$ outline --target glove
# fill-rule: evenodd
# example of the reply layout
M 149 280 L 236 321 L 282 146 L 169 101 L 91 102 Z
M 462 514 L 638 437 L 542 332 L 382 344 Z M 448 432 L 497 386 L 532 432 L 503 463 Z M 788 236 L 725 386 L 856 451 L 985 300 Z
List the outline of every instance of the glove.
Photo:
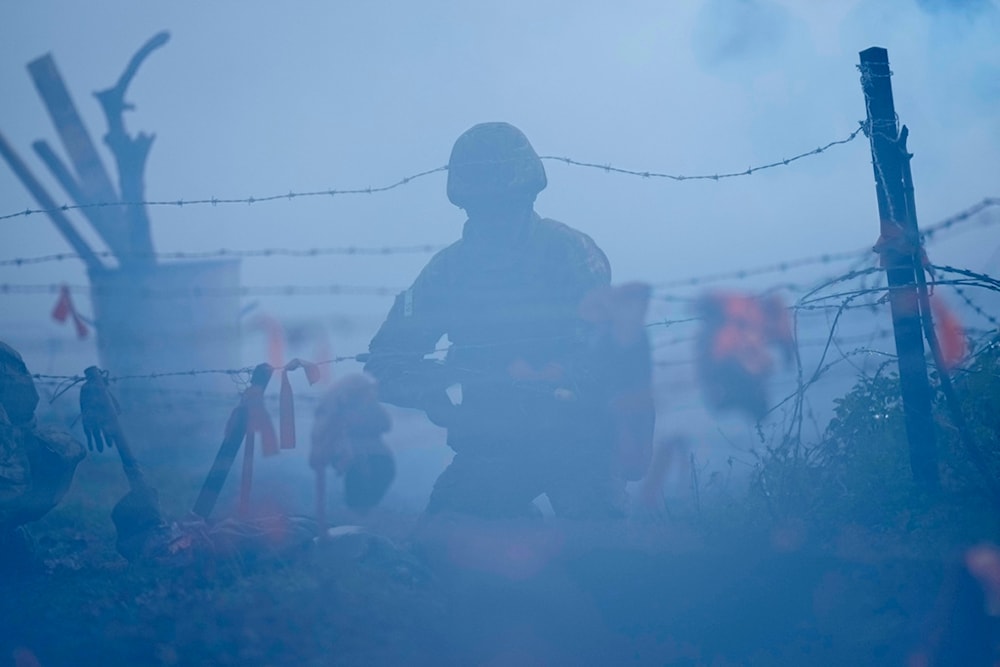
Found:
M 114 446 L 117 423 L 117 415 L 121 412 L 116 400 L 109 392 L 104 376 L 94 366 L 85 371 L 87 379 L 80 391 L 80 405 L 82 426 L 85 433 L 89 450 L 103 452 L 105 444 L 109 447 Z

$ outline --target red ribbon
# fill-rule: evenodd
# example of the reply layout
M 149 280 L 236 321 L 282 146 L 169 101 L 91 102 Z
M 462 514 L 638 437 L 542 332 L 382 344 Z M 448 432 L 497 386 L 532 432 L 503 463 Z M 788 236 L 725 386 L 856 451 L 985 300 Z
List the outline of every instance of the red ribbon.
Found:
M 873 252 L 879 254 L 880 258 L 879 264 L 881 268 L 886 268 L 886 252 L 892 252 L 905 256 L 912 256 L 919 251 L 919 260 L 921 267 L 933 276 L 934 274 L 925 249 L 919 240 L 915 243 L 910 239 L 901 225 L 894 222 L 883 223 L 881 234 L 872 248 Z
M 75 327 L 77 338 L 82 340 L 87 337 L 89 330 L 86 324 L 76 310 L 72 301 L 68 286 L 61 285 L 58 300 L 51 314 L 52 318 L 58 322 L 63 323 L 69 318 L 72 318 Z
M 959 320 L 939 297 L 931 296 L 930 304 L 943 364 L 946 370 L 952 370 L 962 361 L 968 352 L 965 333 Z
M 294 448 L 296 444 L 296 433 L 294 417 L 294 399 L 291 386 L 288 377 L 288 372 L 301 368 L 304 370 L 309 384 L 313 385 L 322 378 L 322 371 L 317 364 L 306 362 L 296 358 L 284 366 L 282 371 L 279 401 L 280 447 L 284 449 Z
M 262 442 L 262 453 L 266 456 L 271 456 L 278 453 L 278 442 L 274 427 L 263 401 L 263 387 L 251 386 L 244 393 L 243 399 L 247 409 L 247 430 L 245 442 L 247 451 L 252 451 L 255 433 L 260 433 Z

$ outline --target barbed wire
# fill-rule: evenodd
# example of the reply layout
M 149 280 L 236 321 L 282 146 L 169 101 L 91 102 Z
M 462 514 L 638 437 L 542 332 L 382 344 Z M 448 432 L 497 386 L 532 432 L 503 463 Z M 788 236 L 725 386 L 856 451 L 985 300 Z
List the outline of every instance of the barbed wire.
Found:
M 842 310 L 846 311 L 863 310 L 874 311 L 879 308 L 887 306 L 888 301 L 879 301 L 851 304 L 844 306 L 840 304 L 800 303 L 790 306 L 789 310 L 795 311 L 801 314 L 809 314 L 826 315 L 832 310 Z M 878 290 L 870 290 L 872 294 Z
M 219 198 L 215 197 L 191 199 L 153 200 L 133 202 L 100 202 L 80 204 L 65 204 L 55 209 L 36 209 L 28 208 L 22 211 L 0 215 L 0 221 L 37 214 L 95 208 L 147 206 L 145 207 L 178 207 L 204 205 L 252 204 L 307 198 L 384 193 L 430 175 L 448 170 L 447 164 L 416 173 L 384 186 L 340 189 L 334 188 L 276 194 L 258 197 L 251 196 L 243 198 Z M 666 179 L 676 181 L 711 180 L 716 181 L 743 176 L 748 176 L 758 171 L 784 166 L 805 158 L 821 154 L 833 147 L 850 143 L 865 129 L 863 122 L 858 128 L 843 139 L 832 141 L 820 147 L 783 159 L 737 172 L 694 175 L 669 174 L 660 172 L 635 170 L 576 160 L 568 157 L 544 155 L 541 160 L 556 161 L 572 166 L 595 169 L 610 173 L 646 178 Z
M 947 265 L 931 265 L 932 270 L 953 274 L 962 275 L 984 284 L 978 286 L 988 286 L 996 291 L 1000 291 L 1000 280 L 984 273 L 976 272 L 966 269 L 959 268 Z M 937 281 L 933 284 L 951 284 L 950 281 Z
M 1000 321 L 995 317 L 991 315 L 971 300 L 962 287 L 953 285 L 951 286 L 954 291 L 964 302 L 968 306 L 977 314 L 981 316 L 988 321 L 996 328 L 1000 328 Z
M 404 290 L 400 287 L 344 285 L 339 284 L 317 285 L 273 285 L 213 288 L 209 287 L 200 287 L 168 289 L 141 287 L 126 285 L 112 287 L 60 283 L 26 284 L 0 283 L 0 294 L 34 295 L 39 294 L 57 294 L 64 288 L 73 293 L 92 294 L 125 294 L 147 298 L 174 298 L 180 296 L 203 298 L 231 296 L 320 296 L 329 295 L 352 296 L 393 296 Z M 826 306 L 814 306 L 814 302 L 856 294 L 877 294 L 902 287 L 877 286 L 813 298 L 787 308 L 801 310 L 820 309 Z M 932 281 L 928 285 L 962 285 L 983 287 L 1000 292 L 1000 281 L 986 281 L 971 279 L 940 280 Z M 684 318 L 651 324 L 677 324 L 689 321 L 695 321 L 701 318 Z M 873 302 L 849 306 L 850 310 L 876 307 Z
M 359 246 L 321 247 L 301 249 L 275 248 L 249 249 L 245 250 L 221 249 L 210 251 L 171 251 L 147 253 L 130 253 L 124 255 L 110 251 L 95 251 L 94 255 L 99 258 L 110 258 L 187 260 L 204 259 L 292 257 L 301 258 L 329 256 L 333 255 L 354 256 L 393 256 L 403 254 L 430 254 L 443 249 L 444 245 L 423 244 L 406 246 Z M 67 252 L 31 257 L 14 258 L 0 260 L 0 266 L 23 266 L 80 259 L 80 254 Z
M 801 302 L 788 307 L 792 312 L 819 310 L 829 312 L 832 308 L 837 311 L 838 317 L 848 310 L 857 309 L 872 309 L 885 305 L 885 301 L 855 304 L 850 302 L 863 295 L 888 292 L 888 287 L 866 287 L 861 289 L 816 297 L 811 301 Z M 248 376 L 253 368 L 245 367 L 234 369 L 201 369 L 116 377 L 115 381 L 134 379 L 150 379 L 211 374 L 224 374 L 236 377 Z M 939 270 L 957 273 L 973 278 L 977 282 L 957 281 L 935 281 L 935 284 L 948 284 L 959 290 L 965 300 L 995 324 L 996 320 L 977 307 L 960 291 L 961 285 L 986 283 L 996 285 L 1000 283 L 988 275 L 948 266 L 934 267 Z M 649 329 L 661 327 L 665 330 L 675 326 L 703 321 L 701 317 L 685 317 L 673 319 L 663 319 L 650 322 L 645 325 Z M 852 271 L 825 282 L 825 286 L 867 275 L 879 269 L 872 268 L 858 271 Z M 666 341 L 658 341 L 656 348 L 693 341 L 694 336 L 682 336 Z M 889 337 L 889 330 L 880 330 L 872 334 L 863 335 L 858 341 L 869 341 L 877 337 Z M 319 362 L 323 364 L 359 360 L 359 355 L 350 355 Z M 81 380 L 80 376 L 56 376 L 36 375 L 38 379 Z M 855 340 L 837 337 L 833 342 L 838 345 L 852 344 Z M 684 365 L 692 362 L 684 361 L 657 362 L 657 365 Z M 840 304 L 817 303 L 831 299 L 844 299 Z M 800 341 L 800 346 L 811 346 L 813 341 Z M 439 348 L 433 352 L 445 352 L 447 348 Z M 828 339 L 824 342 L 828 347 L 832 341 Z
M 895 286 L 868 287 L 859 289 L 812 297 L 808 300 L 801 301 L 796 308 L 805 308 L 823 300 L 842 299 L 858 296 L 879 294 L 883 293 L 887 296 L 892 291 L 913 289 L 912 285 L 903 284 Z M 951 280 L 936 280 L 927 282 L 928 287 L 933 287 L 946 285 L 951 286 L 973 286 L 1000 292 L 1000 281 L 987 282 L 978 280 L 962 279 L 953 279 Z M 870 303 L 855 307 L 870 307 Z M 967 273 L 963 270 L 955 270 L 959 273 Z
M 208 375 L 223 375 L 238 379 L 248 379 L 256 366 L 243 366 L 245 367 L 222 369 L 196 369 L 110 376 L 107 382 L 112 383 L 137 380 L 152 380 L 170 378 L 193 377 Z M 45 383 L 72 381 L 84 381 L 84 376 L 79 374 L 67 375 L 37 373 L 30 375 L 34 380 Z M 364 362 L 368 356 L 365 352 L 352 355 L 343 355 L 311 363 L 317 366 L 333 365 L 348 362 Z M 855 342 L 867 342 L 874 338 L 888 337 L 893 332 L 881 328 L 875 332 L 854 338 L 846 337 L 838 340 L 844 344 Z M 654 360 L 654 366 L 679 366 L 693 364 L 694 360 Z M 646 326 L 667 326 L 695 321 L 691 318 L 680 320 L 667 320 L 647 324 Z M 827 340 L 802 341 L 802 345 L 807 347 L 825 344 Z M 672 343 L 692 342 L 697 338 L 690 336 L 677 339 Z M 449 347 L 437 347 L 430 354 L 448 352 Z M 490 344 L 479 344 L 477 348 L 490 347 Z M 506 345 L 498 343 L 496 347 Z M 274 369 L 281 370 L 281 366 Z
M 853 270 L 825 281 L 789 308 L 792 312 L 836 309 L 837 315 L 827 338 L 820 343 L 824 346 L 824 358 L 832 345 L 846 345 L 855 342 L 869 342 L 875 338 L 887 338 L 891 332 L 882 328 L 873 333 L 867 333 L 857 340 L 835 337 L 837 323 L 844 312 L 853 309 L 871 309 L 885 305 L 885 300 L 866 303 L 852 303 L 867 294 L 887 295 L 892 288 L 888 286 L 867 287 L 830 294 L 819 294 L 823 289 L 852 279 L 861 278 L 884 270 L 876 267 Z M 945 265 L 935 265 L 928 267 L 935 271 L 962 276 L 960 279 L 935 280 L 928 284 L 952 286 L 969 305 L 995 325 L 998 321 L 970 301 L 961 288 L 967 286 L 986 287 L 1000 292 L 1000 281 L 987 274 Z M 110 378 L 111 382 L 220 374 L 241 380 L 249 377 L 253 367 L 226 369 L 200 369 L 117 376 Z M 645 324 L 647 328 L 661 327 L 665 330 L 675 326 L 701 321 L 700 316 L 657 320 Z M 35 374 L 34 378 L 47 381 L 52 380 L 78 382 L 82 380 L 82 376 Z M 364 361 L 361 354 L 336 357 L 318 362 L 317 365 L 334 364 L 349 361 Z M 693 364 L 692 359 L 678 360 L 656 360 L 656 367 L 683 366 Z M 361 288 L 341 286 L 311 286 L 310 289 L 336 289 L 339 293 L 346 289 L 375 289 L 383 293 L 392 288 Z M 808 388 L 824 371 L 822 360 L 811 378 L 802 388 Z M 663 346 L 692 341 L 691 335 L 665 342 Z M 50 292 L 53 287 L 58 289 L 61 285 L 39 286 L 12 286 L 18 288 L 39 288 Z M 289 287 L 271 286 L 267 288 L 285 293 Z M 437 348 L 432 353 L 445 352 L 448 348 Z M 813 345 L 813 342 L 800 341 L 803 346 Z M 72 286 L 75 290 L 88 289 L 83 286 Z M 10 286 L 2 285 L 0 291 L 7 291 Z M 841 300 L 838 304 L 826 303 L 835 299 Z M 841 354 L 844 359 L 851 355 Z M 242 288 L 249 291 L 256 288 Z
M 716 181 L 743 176 L 748 176 L 756 172 L 788 165 L 804 158 L 820 154 L 833 147 L 850 143 L 865 129 L 863 121 L 859 127 L 843 139 L 832 141 L 824 145 L 791 157 L 754 167 L 749 167 L 745 170 L 723 173 L 694 175 L 690 176 L 650 171 L 644 171 L 615 167 L 611 165 L 580 161 L 565 157 L 542 155 L 541 159 L 561 162 L 573 166 L 595 169 L 616 174 L 639 177 L 647 179 L 663 179 L 675 181 L 708 180 Z
M 219 407 L 239 398 L 239 390 L 225 391 L 170 387 L 153 387 L 146 385 L 132 385 L 126 390 L 130 393 L 137 393 L 142 396 L 157 396 L 161 397 L 184 396 L 189 400 L 182 402 L 175 400 L 170 402 L 144 406 L 144 410 L 151 408 L 162 410 L 197 407 L 205 407 L 208 400 L 218 401 Z M 804 392 L 835 367 L 846 362 L 853 366 L 850 360 L 858 356 L 878 356 L 894 362 L 897 356 L 889 352 L 863 345 L 848 351 L 839 350 L 841 358 L 825 363 L 822 359 L 810 378 L 801 387 L 773 405 L 769 412 L 774 412 L 790 401 L 802 396 Z M 220 374 L 230 375 L 244 386 L 248 383 L 252 367 L 245 368 L 196 370 L 110 377 L 109 382 L 114 383 L 130 380 Z M 85 379 L 81 375 L 71 375 L 32 374 L 32 378 L 41 386 L 55 387 L 50 402 L 65 394 L 66 390 Z M 823 340 L 803 341 L 800 346 L 824 346 L 824 358 L 831 345 L 853 342 L 868 343 L 873 339 L 892 337 L 892 330 L 883 329 L 870 334 L 851 337 L 830 337 Z M 305 405 L 310 406 L 319 403 L 326 388 L 321 386 L 317 392 L 297 392 L 296 398 L 297 412 Z M 694 359 L 653 360 L 653 366 L 657 368 L 673 368 L 694 366 L 698 362 Z M 362 355 L 352 355 L 321 361 L 315 365 L 333 364 L 348 361 L 359 361 Z M 272 403 L 279 399 L 272 392 L 264 398 Z M 983 352 L 988 346 L 968 356 L 969 361 Z M 996 332 L 986 332 L 994 337 Z
M 733 279 L 740 280 L 750 277 L 774 273 L 783 273 L 794 269 L 817 264 L 826 264 L 855 258 L 865 253 L 871 252 L 871 248 L 867 247 L 863 249 L 833 253 L 825 253 L 793 260 L 782 261 L 756 267 L 739 269 L 654 283 L 653 287 L 657 290 L 661 290 L 680 287 L 687 287 Z
M 146 298 L 174 298 L 181 296 L 199 298 L 233 296 L 305 296 L 328 295 L 353 296 L 391 296 L 399 293 L 404 288 L 383 286 L 363 286 L 332 284 L 322 285 L 273 285 L 212 288 L 197 286 L 189 288 L 153 288 L 130 285 L 113 286 L 68 284 L 64 283 L 42 284 L 19 284 L 1 283 L 0 294 L 58 294 L 64 287 L 72 293 L 97 294 L 125 294 Z
M 184 405 L 198 407 L 208 400 L 217 400 L 220 405 L 229 403 L 240 395 L 239 387 L 229 391 L 174 387 L 156 387 L 147 385 L 129 386 L 128 393 L 149 396 L 183 396 L 192 399 Z M 873 340 L 892 338 L 893 332 L 889 329 L 880 329 L 869 334 L 833 338 L 834 344 L 865 344 L 848 351 L 841 351 L 842 358 L 834 362 L 823 364 L 820 369 L 821 376 L 838 364 L 851 358 L 862 355 L 896 358 L 893 354 L 866 346 Z M 112 382 L 133 379 L 150 379 L 197 375 L 209 373 L 222 373 L 237 376 L 242 380 L 249 376 L 253 368 L 174 372 L 135 376 L 120 376 L 111 378 Z M 84 376 L 33 374 L 37 386 L 61 388 L 68 381 L 82 381 Z M 310 406 L 321 400 L 321 395 L 328 390 L 328 386 L 321 386 L 316 389 L 305 388 L 296 391 L 295 402 L 297 409 L 304 403 Z M 695 365 L 696 360 L 687 359 L 654 360 L 654 367 L 679 367 Z M 800 340 L 799 345 L 803 347 L 818 347 L 827 345 L 827 339 Z M 319 362 L 319 365 L 356 360 L 358 355 Z M 265 395 L 265 400 L 274 403 L 279 398 L 274 390 Z M 968 333 L 995 335 L 995 332 L 968 329 Z M 178 407 L 182 404 L 175 401 L 166 407 Z M 693 336 L 682 342 L 694 341 Z M 687 386 L 687 381 L 676 384 Z M 656 383 L 659 388 L 664 383 Z
M 702 321 L 705 318 L 699 317 L 686 317 L 688 318 L 670 319 L 663 319 L 649 322 L 644 325 L 647 328 L 659 327 L 660 326 L 667 328 L 677 325 Z
M 929 240 L 942 231 L 949 229 L 957 224 L 964 222 L 971 219 L 988 208 L 1000 206 L 1000 198 L 994 197 L 987 197 L 978 203 L 970 207 L 939 222 L 925 228 L 921 231 L 921 235 L 925 240 Z M 992 224 L 994 219 L 990 219 L 986 224 Z
M 246 367 L 223 369 L 195 369 L 137 374 L 110 376 L 106 380 L 111 383 L 134 380 L 147 380 L 183 377 L 193 377 L 207 375 L 224 375 L 240 379 L 249 378 L 256 366 L 246 366 Z M 82 381 L 86 378 L 82 375 L 67 375 L 45 374 L 31 374 L 32 379 L 44 381 Z M 324 366 L 337 364 L 349 361 L 359 361 L 363 354 L 343 355 L 311 363 L 315 366 Z M 273 370 L 281 370 L 280 366 Z
M 894 332 L 890 329 L 881 328 L 868 333 L 851 336 L 834 337 L 833 342 L 838 345 L 853 345 L 861 343 L 868 343 L 874 340 L 882 340 L 890 338 Z M 689 343 L 694 343 L 700 339 L 700 335 L 685 335 L 654 341 L 652 346 L 654 350 L 666 348 Z M 796 340 L 796 344 L 802 348 L 820 347 L 826 344 L 826 338 L 808 338 Z M 849 306 L 843 310 L 849 310 Z
M 64 288 L 75 294 L 126 294 L 149 298 L 174 298 L 178 296 L 199 297 L 246 296 L 307 296 L 330 295 L 392 297 L 405 289 L 401 286 L 324 284 L 318 285 L 263 285 L 255 286 L 168 288 L 138 286 L 130 284 L 115 285 L 88 285 L 65 283 L 40 283 L 34 284 L 0 283 L 0 294 L 18 294 L 22 295 L 45 294 L 57 294 Z M 705 284 L 729 277 L 759 275 L 787 270 L 792 262 L 782 264 L 696 278 L 686 279 L 688 285 Z M 660 294 L 656 298 L 661 301 L 691 303 L 694 298 Z
M 292 257 L 303 258 L 339 255 L 350 256 L 393 256 L 403 254 L 431 254 L 444 248 L 445 244 L 417 244 L 407 245 L 314 247 L 301 249 L 273 247 L 241 250 L 224 248 L 210 251 L 166 251 L 162 252 L 117 254 L 111 251 L 95 251 L 94 255 L 100 259 L 111 258 L 186 260 L 203 259 Z M 829 263 L 853 258 L 868 253 L 871 249 L 867 247 L 856 250 L 823 254 L 756 267 L 674 280 L 654 285 L 659 288 L 690 286 L 732 278 L 736 279 L 773 272 L 781 272 L 820 263 Z M 1000 198 L 988 197 L 968 208 L 926 228 L 920 233 L 925 240 L 930 241 L 940 232 L 972 219 L 985 210 L 1000 205 Z M 82 259 L 78 253 L 66 252 L 28 257 L 17 257 L 0 260 L 0 266 L 22 266 Z M 989 219 L 984 224 L 1000 221 L 998 217 Z
M 653 287 L 658 290 L 680 287 L 698 286 L 709 283 L 733 279 L 740 280 L 745 278 L 773 273 L 783 273 L 795 269 L 818 264 L 826 264 L 858 258 L 874 254 L 870 245 L 855 250 L 826 253 L 773 263 L 756 267 L 737 269 L 705 275 L 674 279 L 669 281 L 653 283 Z M 969 220 L 988 208 L 1000 206 L 1000 198 L 988 197 L 963 210 L 925 228 L 920 234 L 927 240 L 934 238 L 939 232 L 950 229 L 959 224 Z M 864 274 L 883 272 L 878 266 L 861 270 Z M 675 300 L 688 300 L 688 297 L 666 297 Z M 848 274 L 847 279 L 853 278 L 855 274 Z
M 65 204 L 55 209 L 36 209 L 28 208 L 23 211 L 0 215 L 0 221 L 37 214 L 45 214 L 57 211 L 61 212 L 94 208 L 129 207 L 181 207 L 185 206 L 243 204 L 249 205 L 284 200 L 289 201 L 302 198 L 329 197 L 364 194 L 376 194 L 391 191 L 418 179 L 447 170 L 447 166 L 441 166 L 413 174 L 388 185 L 374 187 L 318 190 L 298 192 L 291 191 L 283 194 L 276 194 L 259 197 L 250 196 L 243 198 L 208 198 L 164 200 L 149 200 L 134 202 L 97 202 L 81 204 Z

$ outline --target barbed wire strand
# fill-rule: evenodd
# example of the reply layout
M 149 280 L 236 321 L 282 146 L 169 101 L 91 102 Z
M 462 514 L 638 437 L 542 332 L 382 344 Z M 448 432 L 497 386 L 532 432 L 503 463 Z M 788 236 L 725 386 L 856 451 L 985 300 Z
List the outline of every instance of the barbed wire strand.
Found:
M 997 318 L 991 315 L 974 302 L 970 298 L 962 287 L 953 285 L 952 288 L 955 293 L 963 300 L 965 304 L 973 310 L 973 312 L 987 320 L 995 328 L 1000 328 L 1000 320 Z
M 869 274 L 882 269 L 871 268 L 851 271 L 827 281 L 789 308 L 795 312 L 815 307 L 837 307 L 837 312 L 824 345 L 823 355 L 817 368 L 808 382 L 800 382 L 799 392 L 808 389 L 824 372 L 822 364 L 829 349 L 835 340 L 835 334 L 839 320 L 845 311 L 855 307 L 871 308 L 878 304 L 852 304 L 852 301 L 866 294 L 888 292 L 889 287 L 874 287 L 826 295 L 813 296 L 826 287 Z M 223 374 L 236 378 L 248 377 L 252 370 L 252 366 L 232 369 L 196 369 L 148 374 L 117 376 L 109 379 L 113 382 L 141 379 L 152 379 L 174 377 L 188 377 L 210 374 Z M 934 270 L 963 276 L 967 279 L 953 280 L 935 280 L 932 285 L 951 285 L 957 289 L 965 285 L 984 286 L 1000 291 L 1000 281 L 986 274 L 948 266 L 934 266 Z M 677 325 L 691 323 L 701 320 L 696 316 L 676 319 L 664 319 L 648 323 L 646 327 L 661 327 L 665 329 Z M 32 377 L 40 380 L 79 381 L 83 379 L 80 375 L 59 375 L 37 374 Z M 364 355 L 347 355 L 317 362 L 318 365 L 333 364 L 348 361 L 361 361 Z M 660 360 L 655 363 L 659 367 L 690 365 L 692 360 Z M 809 298 L 816 301 L 838 298 L 842 300 L 839 305 L 809 303 Z M 791 395 L 777 405 L 776 409 L 795 396 Z M 439 348 L 433 353 L 444 352 L 447 348 Z M 841 351 L 845 360 L 849 356 Z
M 151 288 L 133 285 L 109 286 L 95 286 L 63 283 L 41 284 L 23 284 L 1 283 L 0 294 L 58 294 L 64 287 L 72 293 L 85 294 L 124 294 L 146 298 L 175 298 L 181 296 L 200 298 L 234 296 L 306 296 L 329 295 L 354 296 L 391 296 L 399 293 L 404 288 L 385 286 L 364 286 L 333 284 L 323 285 L 276 285 L 225 287 L 216 288 L 199 286 L 188 288 Z
M 983 200 L 972 206 L 939 222 L 929 226 L 920 232 L 921 235 L 924 239 L 929 240 L 937 235 L 941 231 L 949 229 L 957 224 L 964 222 L 971 219 L 983 211 L 989 208 L 1000 206 L 1000 197 L 986 197 Z M 994 219 L 990 219 L 987 224 L 992 224 Z
M 221 249 L 210 251 L 172 251 L 145 253 L 129 253 L 123 256 L 132 259 L 154 259 L 183 260 L 204 259 L 293 257 L 298 258 L 320 257 L 333 255 L 354 256 L 392 256 L 404 254 L 430 254 L 438 251 L 446 246 L 439 244 L 423 244 L 407 246 L 359 246 L 321 247 L 301 249 L 275 248 L 249 249 L 245 250 Z M 80 254 L 67 252 L 29 257 L 13 258 L 0 260 L 0 266 L 24 266 L 61 261 L 81 259 Z M 122 259 L 123 255 L 109 251 L 95 251 L 94 255 L 99 258 L 113 258 Z
M 149 200 L 134 202 L 97 202 L 81 204 L 65 204 L 55 209 L 61 212 L 94 208 L 125 207 L 177 207 L 207 205 L 216 206 L 220 205 L 241 204 L 251 205 L 259 203 L 305 198 L 384 193 L 395 189 L 421 178 L 447 170 L 447 166 L 441 166 L 413 174 L 388 185 L 373 187 L 338 189 L 332 188 L 321 190 L 298 192 L 291 191 L 287 193 L 270 195 L 259 197 L 250 196 L 245 198 L 209 198 L 165 200 Z M 53 211 L 53 209 L 36 209 L 28 208 L 23 211 L 0 215 L 0 221 L 37 214 L 45 214 Z
M 604 164 L 580 161 L 565 157 L 542 155 L 541 159 L 561 162 L 573 166 L 595 169 L 610 173 L 638 177 L 646 179 L 663 179 L 675 181 L 710 180 L 715 181 L 751 175 L 756 172 L 788 165 L 802 159 L 823 153 L 833 147 L 850 143 L 865 129 L 862 122 L 859 127 L 843 139 L 833 141 L 809 151 L 804 152 L 791 157 L 754 167 L 750 167 L 745 170 L 722 173 L 695 175 L 690 176 L 650 171 L 644 171 L 615 167 L 609 164 Z
M 250 205 L 269 202 L 304 198 L 385 193 L 430 175 L 447 171 L 447 164 L 416 173 L 384 186 L 340 189 L 332 188 L 319 190 L 274 194 L 260 197 L 230 198 L 203 198 L 195 199 L 151 200 L 135 202 L 100 202 L 59 206 L 57 210 L 61 212 L 92 208 L 145 206 L 150 207 L 243 204 Z M 546 155 L 540 158 L 549 161 L 556 161 L 573 166 L 596 169 L 607 172 L 644 178 L 666 179 L 676 181 L 711 180 L 716 181 L 743 176 L 748 176 L 758 171 L 784 166 L 811 156 L 819 155 L 836 146 L 850 143 L 865 129 L 863 124 L 844 139 L 832 141 L 815 149 L 787 158 L 737 172 L 695 175 L 684 175 L 626 169 L 603 164 L 575 160 L 567 157 Z M 36 209 L 28 208 L 22 211 L 0 215 L 0 221 L 50 212 L 54 209 Z
M 170 251 L 146 253 L 129 253 L 124 257 L 136 259 L 161 259 L 172 260 L 287 257 L 304 258 L 339 255 L 350 256 L 393 256 L 403 254 L 430 254 L 445 248 L 444 244 L 318 247 L 299 249 L 277 247 L 239 250 L 226 248 L 208 251 Z M 862 256 L 870 252 L 870 246 L 856 250 L 823 254 L 761 266 L 701 276 L 677 279 L 655 285 L 659 288 L 689 286 L 732 278 L 736 279 L 773 272 L 781 272 L 821 263 L 830 263 Z M 988 197 L 974 205 L 926 228 L 921 234 L 928 240 L 936 237 L 938 233 L 972 219 L 987 208 L 1000 206 L 1000 198 Z M 0 260 L 0 266 L 22 266 L 82 259 L 78 253 L 66 252 L 29 257 L 17 257 Z M 94 251 L 98 258 L 123 258 L 123 256 L 110 251 Z

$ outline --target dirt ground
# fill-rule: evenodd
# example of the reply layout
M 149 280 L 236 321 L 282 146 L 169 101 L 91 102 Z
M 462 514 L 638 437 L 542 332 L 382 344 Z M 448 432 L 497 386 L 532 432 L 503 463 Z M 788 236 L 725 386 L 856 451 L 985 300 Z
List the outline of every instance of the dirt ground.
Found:
M 376 512 L 364 519 L 369 542 L 321 541 L 279 556 L 220 560 L 179 567 L 127 563 L 114 550 L 114 531 L 107 511 L 123 488 L 110 477 L 111 464 L 83 467 L 67 501 L 31 528 L 36 567 L 5 575 L 0 602 L 0 665 L 55 667 L 77 665 L 763 665 L 901 665 L 921 639 L 945 575 L 945 554 L 928 554 L 917 542 L 843 527 L 833 540 L 802 524 L 763 528 L 718 525 L 649 516 L 613 524 L 567 524 L 550 519 L 512 524 L 445 523 L 415 530 L 417 516 Z

